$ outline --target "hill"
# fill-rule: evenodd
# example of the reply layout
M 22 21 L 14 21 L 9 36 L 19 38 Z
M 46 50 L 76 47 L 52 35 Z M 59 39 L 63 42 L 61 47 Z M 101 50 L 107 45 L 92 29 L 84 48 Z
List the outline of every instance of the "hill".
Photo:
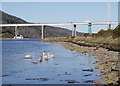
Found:
M 62 37 L 71 36 L 71 32 L 72 34 L 71 30 L 66 29 L 68 28 L 63 28 L 50 26 L 46 26 L 45 25 L 44 30 L 45 37 Z M 22 35 L 24 36 L 22 37 L 29 38 L 40 38 L 41 36 L 41 26 L 36 26 L 38 27 L 32 26 L 27 27 L 23 26 L 25 27 L 18 27 L 18 33 Z M 3 24 L 26 24 L 31 22 L 28 22 L 22 19 L 8 14 L 4 12 L 0 11 L 0 15 L 2 15 L 2 19 L 1 19 Z M 15 27 L 3 27 L 1 32 L 2 32 L 0 35 L 1 36 L 4 38 L 13 38 L 15 34 Z M 84 33 L 77 32 L 77 36 L 82 36 L 83 34 Z

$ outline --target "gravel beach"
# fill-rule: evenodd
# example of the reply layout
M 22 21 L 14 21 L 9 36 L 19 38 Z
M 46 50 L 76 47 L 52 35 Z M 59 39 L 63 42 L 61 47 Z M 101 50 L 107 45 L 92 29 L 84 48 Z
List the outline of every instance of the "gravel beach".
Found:
M 100 72 L 103 74 L 97 77 L 101 77 L 101 81 L 100 82 L 96 82 L 96 84 L 104 84 L 109 85 L 107 84 L 111 85 L 109 84 L 114 85 L 119 84 L 119 80 L 120 76 L 119 78 L 120 72 L 119 73 L 120 69 L 119 66 L 120 68 L 119 64 L 120 66 L 120 64 L 118 60 L 118 58 L 120 54 L 120 52 L 114 51 L 109 51 L 108 49 L 95 47 L 81 46 L 79 46 L 79 45 L 67 42 L 55 42 L 61 44 L 63 47 L 68 49 L 73 50 L 84 53 L 87 53 L 91 55 L 96 56 L 96 58 L 99 60 L 92 64 L 95 64 L 97 67 L 94 69 L 99 69 L 99 70 L 95 72 Z
M 83 45 L 85 46 L 79 44 L 79 45 L 75 43 L 71 42 L 67 42 L 62 40 L 63 41 L 53 40 L 52 41 L 48 39 L 43 41 L 44 42 L 50 42 L 60 44 L 65 48 L 73 51 L 76 51 L 87 54 L 94 56 L 96 56 L 96 60 L 97 59 L 99 60 L 94 63 L 92 63 L 96 65 L 95 69 L 97 69 L 96 73 L 97 72 L 101 72 L 103 74 L 98 76 L 99 77 L 101 77 L 101 81 L 95 83 L 99 85 L 100 84 L 104 84 L 110 86 L 120 86 L 120 61 L 119 63 L 120 59 L 119 61 L 120 57 L 119 59 L 120 55 L 120 52 L 118 51 L 110 50 L 102 47 L 96 46 L 95 47 L 86 45 L 87 46 Z

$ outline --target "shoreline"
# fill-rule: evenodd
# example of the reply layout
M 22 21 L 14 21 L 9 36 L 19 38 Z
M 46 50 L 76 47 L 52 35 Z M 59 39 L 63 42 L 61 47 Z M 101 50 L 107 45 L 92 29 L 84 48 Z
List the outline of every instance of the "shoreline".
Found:
M 60 44 L 61 45 L 65 48 L 73 51 L 77 51 L 82 53 L 86 53 L 93 56 L 97 56 L 95 57 L 99 60 L 94 63 L 92 63 L 96 65 L 95 69 L 97 69 L 96 73 L 97 72 L 103 73 L 97 77 L 101 77 L 101 81 L 95 83 L 98 84 L 102 84 L 116 86 L 118 84 L 120 84 L 120 62 L 118 60 L 119 58 L 118 57 L 120 54 L 120 52 L 119 51 L 115 51 L 111 50 L 101 47 L 97 46 L 98 47 L 94 46 L 88 46 L 90 45 L 86 46 L 88 45 L 84 46 L 73 42 L 64 41 L 52 40 L 52 41 L 48 39 L 41 42 L 47 42 Z
M 0 38 L 1 40 L 6 39 L 17 40 L 12 38 Z M 25 39 L 42 39 L 40 38 L 22 38 Z M 17 39 L 18 40 L 23 40 L 21 39 Z

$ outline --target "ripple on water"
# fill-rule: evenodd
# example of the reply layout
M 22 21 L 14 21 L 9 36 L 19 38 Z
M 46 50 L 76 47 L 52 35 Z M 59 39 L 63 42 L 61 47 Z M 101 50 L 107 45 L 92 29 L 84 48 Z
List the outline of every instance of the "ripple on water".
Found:
M 99 80 L 101 78 L 96 76 L 96 75 L 100 75 L 94 71 L 95 64 L 91 64 L 97 60 L 92 56 L 87 55 L 89 54 L 84 54 L 77 52 L 68 50 L 63 48 L 58 44 L 45 43 L 41 43 L 36 41 L 33 42 L 33 40 L 29 41 L 23 40 L 25 41 L 9 41 L 5 40 L 7 41 L 3 41 L 3 75 L 9 74 L 9 75 L 4 77 L 3 79 L 3 83 L 5 84 L 7 83 L 14 84 L 22 84 L 20 83 L 29 84 L 27 83 L 33 84 L 37 83 L 42 84 L 63 84 L 68 83 L 66 84 L 75 83 L 94 83 L 95 80 Z M 55 57 L 55 58 L 47 61 L 37 62 L 38 58 L 41 56 L 43 51 L 48 51 L 56 56 Z M 35 57 L 33 58 L 28 60 L 24 59 L 25 54 L 26 55 L 32 55 Z M 15 81 L 17 82 L 14 82 Z

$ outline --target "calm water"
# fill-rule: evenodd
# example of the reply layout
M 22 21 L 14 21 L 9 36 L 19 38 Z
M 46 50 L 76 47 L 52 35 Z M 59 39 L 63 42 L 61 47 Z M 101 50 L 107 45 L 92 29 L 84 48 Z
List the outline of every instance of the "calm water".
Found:
M 83 71 L 81 70 L 90 68 L 89 69 L 93 68 L 94 70 L 95 65 L 91 64 L 96 60 L 94 56 L 90 56 L 87 54 L 83 54 L 75 51 L 71 51 L 64 48 L 60 45 L 58 44 L 46 43 L 42 43 L 38 42 L 38 39 L 30 40 L 3 40 L 2 43 L 2 68 L 3 66 L 2 73 L 4 74 L 0 75 L 0 79 L 2 76 L 2 83 L 5 84 L 47 84 L 68 84 L 68 81 L 76 81 L 78 85 L 79 84 L 92 84 L 94 83 L 90 81 L 96 81 L 100 80 L 100 78 L 96 76 L 101 74 L 98 73 L 93 71 L 94 72 L 88 71 Z M 43 51 L 48 51 L 56 56 L 54 57 L 56 58 L 46 61 L 41 62 L 43 63 L 33 64 L 32 62 L 37 60 L 42 54 Z M 32 59 L 28 60 L 29 59 L 24 59 L 24 56 L 29 54 L 30 55 L 36 56 Z

